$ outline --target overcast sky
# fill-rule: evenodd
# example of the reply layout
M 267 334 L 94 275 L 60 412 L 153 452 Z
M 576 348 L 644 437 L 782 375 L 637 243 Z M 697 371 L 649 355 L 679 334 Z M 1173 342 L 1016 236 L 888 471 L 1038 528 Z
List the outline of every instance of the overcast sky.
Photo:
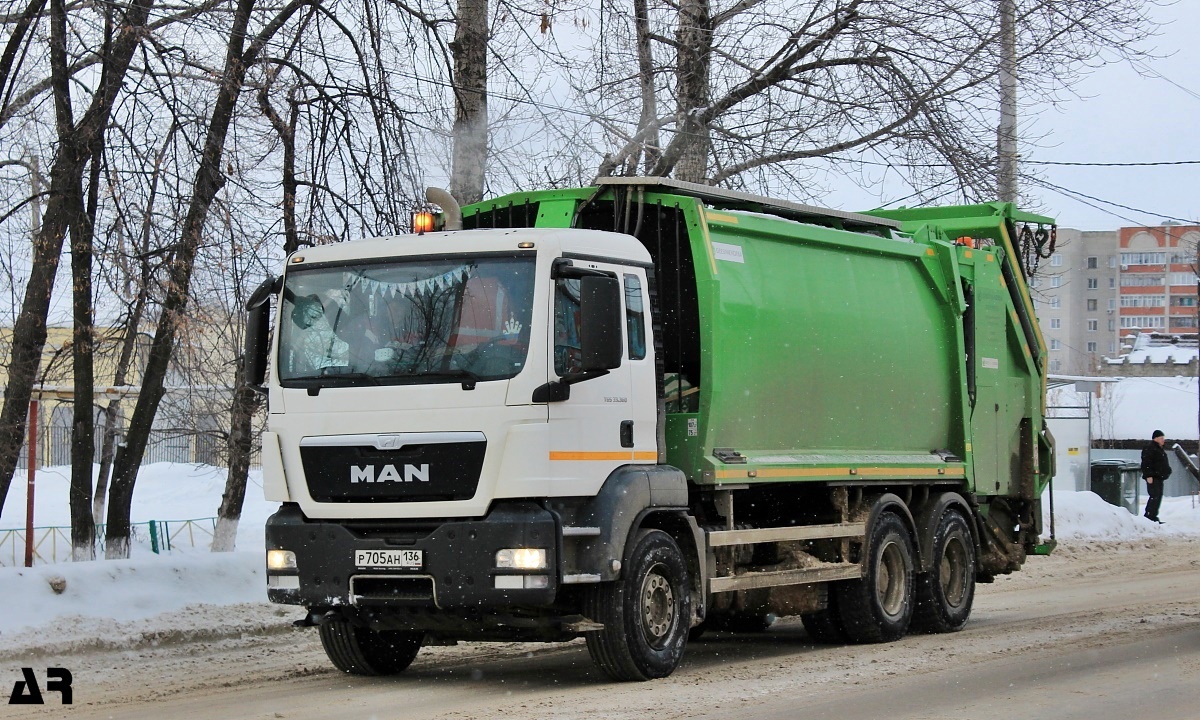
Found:
M 1151 9 L 1164 26 L 1148 48 L 1159 58 L 1146 61 L 1140 72 L 1125 62 L 1109 64 L 1094 71 L 1075 88 L 1080 99 L 1069 99 L 1057 107 L 1041 107 L 1021 119 L 1022 132 L 1030 136 L 1043 136 L 1037 147 L 1023 146 L 1022 160 L 1100 163 L 1127 163 L 1200 161 L 1200 36 L 1200 0 L 1178 0 L 1173 6 Z M 1200 220 L 1200 164 L 1147 167 L 1084 167 L 1023 165 L 1022 172 L 1032 171 L 1045 181 L 1064 189 L 1067 193 L 1025 183 L 1020 189 L 1030 209 L 1058 218 L 1059 226 L 1088 230 L 1109 230 L 1129 225 L 1158 224 L 1165 220 Z M 863 209 L 894 199 L 869 191 L 845 187 L 824 199 L 832 207 Z M 1136 210 L 1106 204 L 1116 203 Z

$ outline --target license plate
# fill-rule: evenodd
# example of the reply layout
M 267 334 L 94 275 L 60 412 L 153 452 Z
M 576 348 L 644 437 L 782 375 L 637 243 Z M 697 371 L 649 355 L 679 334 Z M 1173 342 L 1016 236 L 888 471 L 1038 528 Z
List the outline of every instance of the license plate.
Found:
M 355 550 L 355 566 L 362 568 L 421 568 L 423 564 L 423 550 Z

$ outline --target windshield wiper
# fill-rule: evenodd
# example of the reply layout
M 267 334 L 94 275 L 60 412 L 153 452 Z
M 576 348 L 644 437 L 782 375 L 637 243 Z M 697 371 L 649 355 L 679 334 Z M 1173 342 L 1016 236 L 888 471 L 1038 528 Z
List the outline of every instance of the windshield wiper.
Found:
M 339 365 L 322 368 L 318 379 L 328 379 L 365 380 L 374 385 L 381 385 L 379 379 L 375 376 L 364 372 L 343 370 Z
M 471 371 L 460 368 L 452 368 L 450 369 L 435 370 L 420 372 L 404 373 L 382 376 L 378 379 L 387 380 L 401 379 L 419 381 L 430 379 L 462 379 L 462 389 L 467 390 L 474 390 L 477 383 L 483 381 L 482 377 Z

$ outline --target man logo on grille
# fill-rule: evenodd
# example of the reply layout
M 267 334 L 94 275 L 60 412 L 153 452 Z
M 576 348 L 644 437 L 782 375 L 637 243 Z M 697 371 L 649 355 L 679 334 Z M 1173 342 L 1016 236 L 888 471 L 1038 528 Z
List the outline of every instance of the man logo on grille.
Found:
M 359 466 L 350 466 L 350 480 L 352 484 L 363 483 L 378 483 L 391 481 L 398 482 L 429 482 L 429 464 L 423 464 L 416 466 L 407 464 L 403 466 L 403 472 L 398 471 L 394 464 L 386 464 L 377 473 L 375 465 Z

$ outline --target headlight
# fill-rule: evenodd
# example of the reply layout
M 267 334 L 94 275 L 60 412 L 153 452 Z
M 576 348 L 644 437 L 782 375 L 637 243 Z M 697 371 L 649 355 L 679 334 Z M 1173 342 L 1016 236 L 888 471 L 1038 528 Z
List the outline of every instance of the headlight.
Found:
M 539 548 L 511 548 L 499 550 L 496 554 L 496 567 L 529 570 L 536 570 L 545 569 L 547 565 L 547 550 Z
M 280 572 L 293 571 L 297 571 L 297 561 L 295 553 L 291 551 L 275 549 L 277 550 L 267 550 L 267 567 L 268 571 Z

